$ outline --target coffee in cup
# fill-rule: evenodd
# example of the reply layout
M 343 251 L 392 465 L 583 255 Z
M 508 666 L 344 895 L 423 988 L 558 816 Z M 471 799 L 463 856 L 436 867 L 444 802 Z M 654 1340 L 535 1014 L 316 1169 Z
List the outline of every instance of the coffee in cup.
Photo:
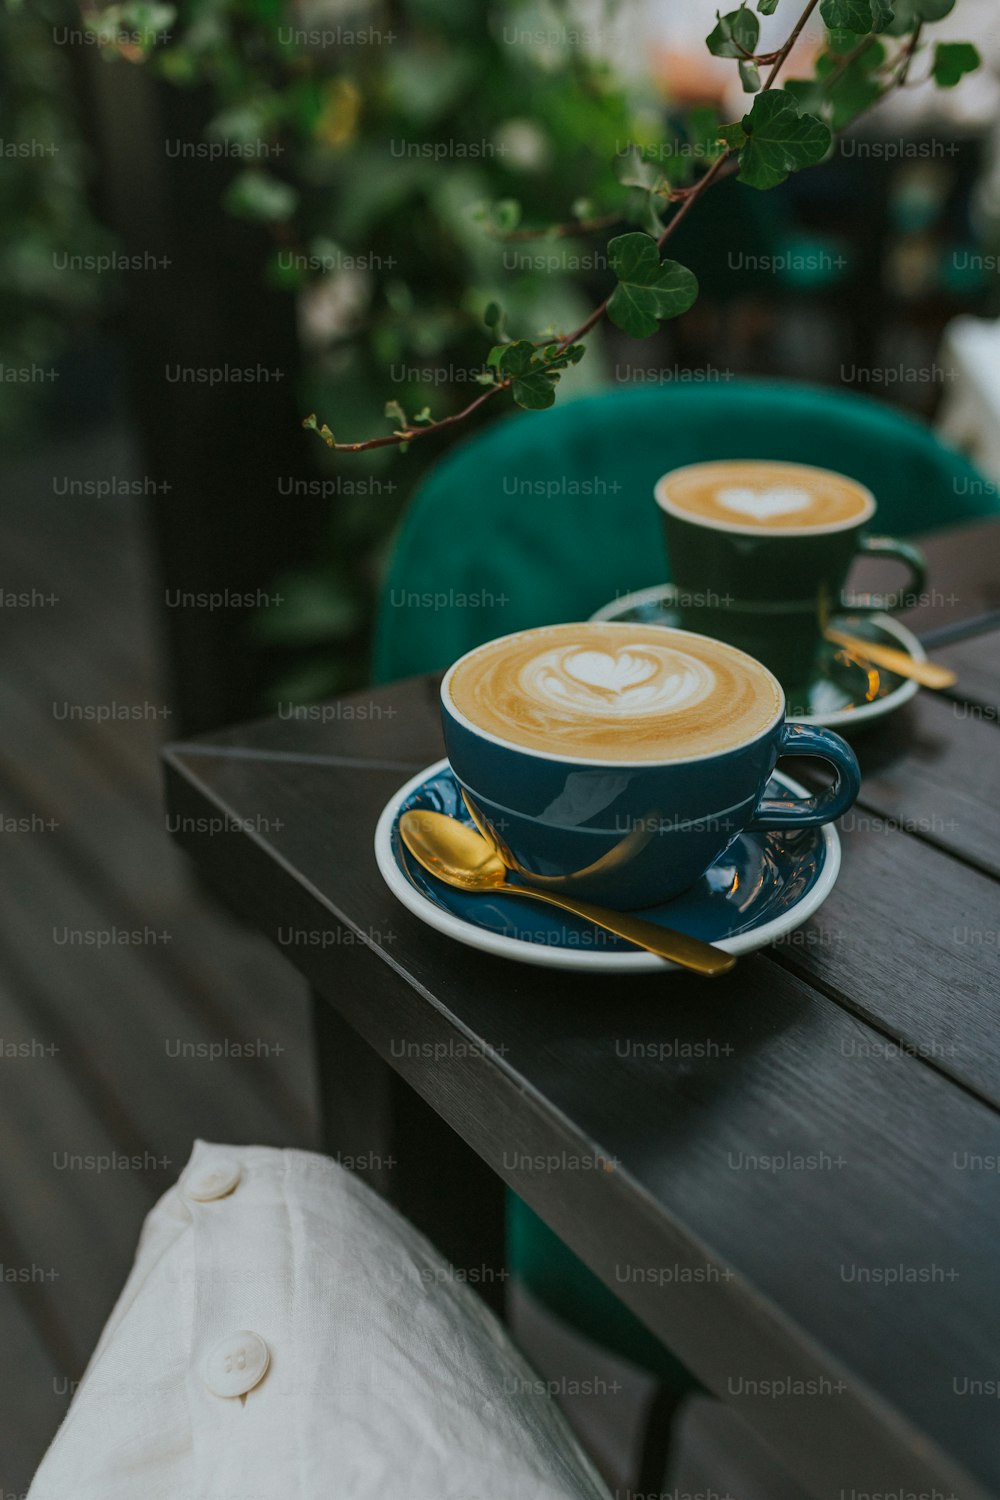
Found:
M 829 730 L 785 722 L 782 687 L 766 666 L 729 644 L 680 630 L 618 622 L 588 622 L 540 627 L 488 642 L 460 658 L 445 675 L 440 692 L 448 760 L 478 824 L 520 879 L 622 908 L 643 907 L 668 899 L 695 882 L 741 831 L 814 827 L 837 817 L 854 802 L 860 782 L 856 759 L 847 744 Z M 764 790 L 779 755 L 816 755 L 833 763 L 835 785 L 813 797 L 764 798 Z
M 876 506 L 870 491 L 855 481 L 834 472 L 802 465 L 753 460 L 694 464 L 664 476 L 658 496 L 663 509 L 705 525 L 714 523 L 730 531 L 740 526 L 749 533 L 788 534 L 849 527 L 870 520 Z
M 781 692 L 770 673 L 743 653 L 716 641 L 700 640 L 696 652 L 675 633 L 648 626 L 630 627 L 626 634 L 589 624 L 556 626 L 494 641 L 463 658 L 450 673 L 449 690 L 452 705 L 480 730 L 523 749 L 618 762 L 660 761 L 723 751 L 761 734 L 781 709 Z

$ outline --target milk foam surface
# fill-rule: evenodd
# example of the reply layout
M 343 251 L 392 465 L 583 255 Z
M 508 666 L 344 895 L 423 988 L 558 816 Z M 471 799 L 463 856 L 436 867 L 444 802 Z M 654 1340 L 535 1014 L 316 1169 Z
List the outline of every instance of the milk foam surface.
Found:
M 805 465 L 753 460 L 731 460 L 693 465 L 663 477 L 657 491 L 669 510 L 718 525 L 774 531 L 835 527 L 864 519 L 872 507 L 869 493 L 861 484 L 834 472 Z
M 776 682 L 764 668 L 735 648 L 684 632 L 612 622 L 545 627 L 488 643 L 461 661 L 451 675 L 447 690 L 456 709 L 477 728 L 516 746 L 576 757 L 626 762 L 667 760 L 707 754 L 741 744 L 764 732 L 778 717 L 782 700 Z

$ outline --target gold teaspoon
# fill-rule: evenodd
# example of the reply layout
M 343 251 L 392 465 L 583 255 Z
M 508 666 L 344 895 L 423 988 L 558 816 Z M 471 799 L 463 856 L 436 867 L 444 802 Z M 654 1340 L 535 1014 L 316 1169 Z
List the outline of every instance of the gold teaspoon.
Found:
M 888 670 L 899 676 L 911 678 L 927 688 L 940 689 L 951 686 L 958 680 L 955 672 L 943 666 L 924 660 L 918 660 L 903 650 L 886 646 L 834 629 L 827 629 L 824 633 L 827 640 L 848 649 L 853 654 Z
M 432 811 L 411 810 L 404 813 L 398 827 L 405 846 L 422 867 L 447 884 L 470 893 L 496 892 L 525 897 L 565 910 L 640 947 L 693 972 L 709 977 L 726 973 L 735 966 L 736 957 L 715 946 L 631 915 L 511 882 L 503 862 L 481 835 L 458 820 Z

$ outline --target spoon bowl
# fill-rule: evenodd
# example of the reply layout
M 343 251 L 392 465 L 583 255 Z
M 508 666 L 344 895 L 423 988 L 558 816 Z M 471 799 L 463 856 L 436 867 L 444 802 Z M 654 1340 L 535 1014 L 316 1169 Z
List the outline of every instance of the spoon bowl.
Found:
M 457 819 L 429 811 L 409 811 L 403 815 L 400 826 L 401 836 L 408 849 L 423 867 L 447 883 L 459 888 L 470 890 L 493 890 L 506 883 L 507 871 L 500 857 L 480 834 Z

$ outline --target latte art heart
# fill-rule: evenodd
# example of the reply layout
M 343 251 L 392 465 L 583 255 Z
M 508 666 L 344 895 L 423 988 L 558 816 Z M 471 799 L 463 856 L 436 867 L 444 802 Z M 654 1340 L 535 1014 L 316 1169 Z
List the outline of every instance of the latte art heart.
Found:
M 510 747 L 600 764 L 659 761 L 711 753 L 765 732 L 781 712 L 781 689 L 762 665 L 723 643 L 659 627 L 606 622 L 538 627 L 487 643 L 460 660 L 446 678 L 443 693 L 470 726 Z
M 721 488 L 716 493 L 717 502 L 727 510 L 759 520 L 765 520 L 811 509 L 814 504 L 813 496 L 802 488 L 791 486 L 775 486 L 764 489 L 756 489 L 746 486 Z
M 632 720 L 692 707 L 711 694 L 717 681 L 709 664 L 681 651 L 657 643 L 631 642 L 614 651 L 590 649 L 576 642 L 545 650 L 525 661 L 518 672 L 518 685 L 526 700 L 543 709 L 610 719 Z
M 657 663 L 649 658 L 626 651 L 615 654 L 590 650 L 579 650 L 566 656 L 563 663 L 565 672 L 573 679 L 593 688 L 603 689 L 611 693 L 619 693 L 652 677 L 657 672 Z

